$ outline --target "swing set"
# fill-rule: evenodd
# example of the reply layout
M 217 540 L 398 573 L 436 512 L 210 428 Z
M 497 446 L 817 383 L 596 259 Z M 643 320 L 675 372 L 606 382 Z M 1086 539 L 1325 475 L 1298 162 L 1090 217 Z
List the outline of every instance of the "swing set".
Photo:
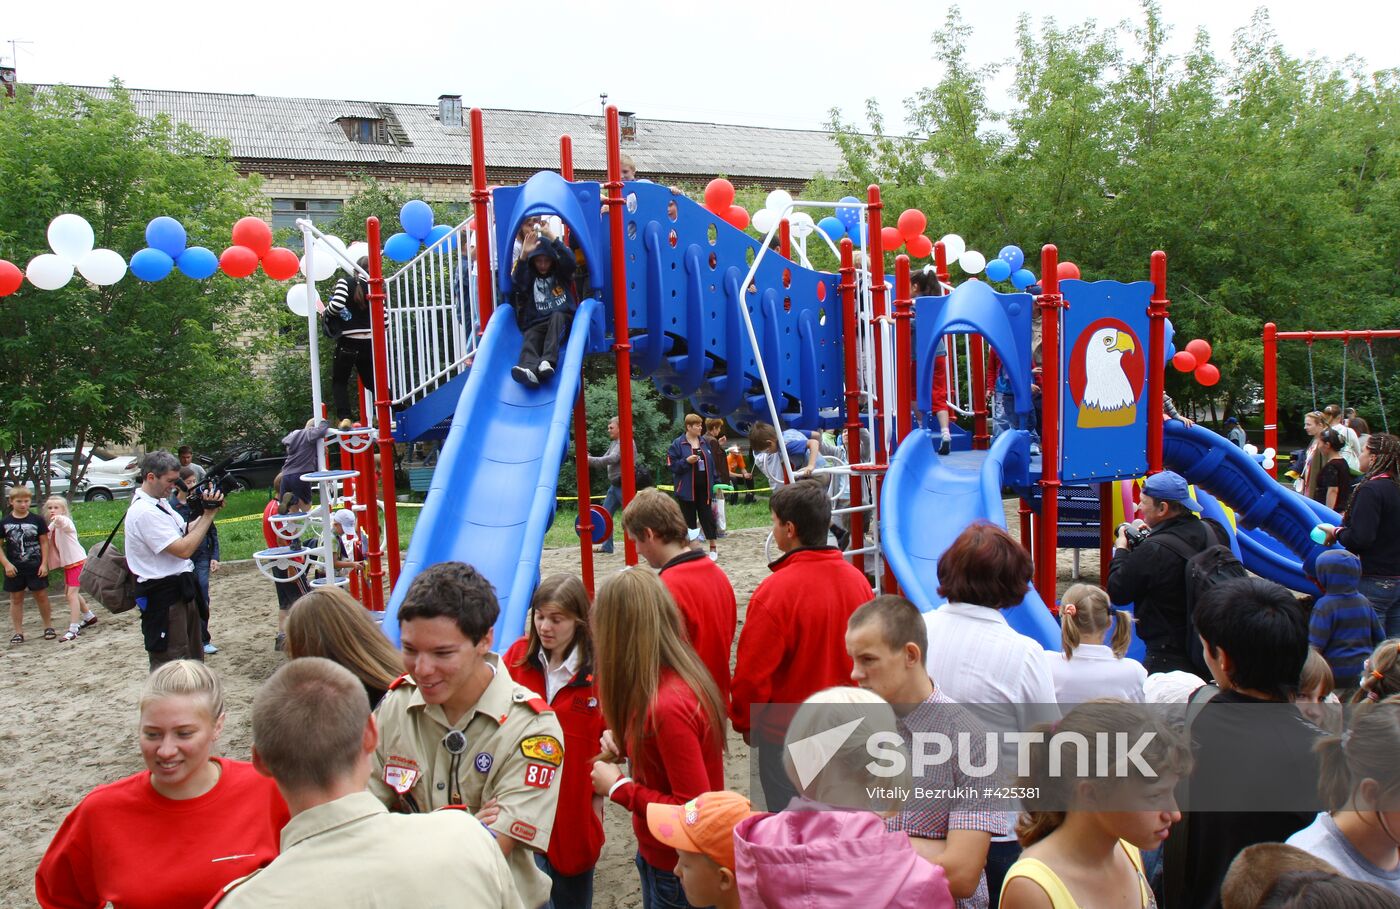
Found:
M 1352 341 L 1364 341 L 1382 424 L 1385 433 L 1390 431 L 1384 401 L 1376 367 L 1373 344 L 1375 340 L 1400 339 L 1400 330 L 1279 331 L 1275 323 L 1265 323 L 1263 334 L 1264 435 L 1265 447 L 1278 449 L 1277 402 L 1277 345 L 1279 341 L 1302 341 L 1306 344 L 1313 409 L 1320 410 L 1314 366 L 1314 343 L 1318 341 L 1340 340 L 1342 344 L 1342 373 L 1341 406 L 1345 412 L 1347 377 L 1350 345 Z M 1270 472 L 1277 476 L 1277 466 Z

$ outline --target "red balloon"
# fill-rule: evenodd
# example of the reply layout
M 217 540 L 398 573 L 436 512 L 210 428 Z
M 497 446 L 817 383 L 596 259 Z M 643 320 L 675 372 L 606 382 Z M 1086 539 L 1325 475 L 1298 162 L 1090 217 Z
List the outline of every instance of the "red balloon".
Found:
M 923 212 L 916 209 L 907 209 L 900 214 L 897 221 L 898 232 L 904 240 L 908 241 L 922 234 L 927 226 L 927 218 Z
M 275 280 L 284 280 L 295 276 L 299 269 L 299 259 L 291 249 L 275 247 L 262 256 L 262 267 L 265 274 Z
M 1194 371 L 1197 367 L 1197 361 L 1195 356 L 1191 352 L 1183 350 L 1176 353 L 1172 359 L 1173 366 L 1179 371 L 1185 373 Z
M 246 246 L 234 245 L 225 250 L 220 257 L 220 266 L 226 275 L 235 278 L 244 278 L 250 276 L 257 269 L 259 258 L 256 252 Z
M 232 233 L 233 245 L 250 248 L 259 258 L 265 255 L 271 249 L 273 240 L 271 228 L 260 218 L 253 216 L 248 216 L 236 221 Z
M 881 229 L 881 234 L 882 244 L 885 251 L 893 252 L 899 248 L 903 243 L 903 239 L 899 230 L 892 226 L 886 226 Z
M 23 280 L 23 272 L 14 264 L 6 260 L 0 259 L 0 297 L 8 296 L 18 290 Z
M 1199 364 L 1204 364 L 1208 362 L 1212 354 L 1211 344 L 1203 339 L 1196 339 L 1191 341 L 1187 344 L 1185 349 L 1194 355 Z
M 1080 279 L 1081 275 L 1079 267 L 1072 262 L 1066 261 L 1058 262 L 1057 271 L 1058 280 Z
M 708 183 L 704 192 L 704 206 L 713 213 L 719 214 L 729 220 L 726 214 L 734 206 L 735 190 L 731 182 L 724 178 L 715 178 Z
M 921 234 L 907 240 L 906 247 L 911 256 L 917 258 L 927 258 L 932 256 L 934 250 L 932 241 L 926 236 Z
M 1214 364 L 1205 363 L 1198 366 L 1195 372 L 1195 377 L 1200 384 L 1207 387 L 1214 386 L 1220 379 L 1220 373 L 1218 368 Z
M 735 205 L 731 205 L 722 216 L 725 221 L 738 229 L 742 230 L 748 227 L 750 222 L 748 211 L 741 206 Z

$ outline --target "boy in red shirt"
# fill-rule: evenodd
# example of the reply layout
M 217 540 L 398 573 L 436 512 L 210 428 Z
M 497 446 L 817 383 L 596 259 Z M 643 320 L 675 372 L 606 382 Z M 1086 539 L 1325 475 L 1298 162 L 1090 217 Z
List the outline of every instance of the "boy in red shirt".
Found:
M 759 752 L 760 778 L 768 810 L 782 810 L 797 793 L 783 768 L 783 744 L 788 711 L 763 710 L 756 728 L 750 715 L 752 707 L 775 704 L 798 705 L 819 690 L 849 684 L 853 664 L 845 649 L 846 626 L 853 611 L 874 597 L 866 576 L 846 561 L 839 550 L 826 544 L 832 506 L 824 483 L 804 479 L 778 488 L 770 499 L 774 541 L 784 555 L 769 566 L 773 574 L 762 582 L 752 596 L 740 637 L 732 684 L 730 716 L 735 728 Z
M 680 609 L 691 644 L 713 678 L 723 701 L 727 706 L 730 690 L 730 659 L 737 623 L 737 599 L 725 572 L 703 552 L 689 548 L 686 522 L 675 500 L 656 488 L 640 490 L 623 513 L 623 531 L 636 542 L 637 551 L 659 575 Z

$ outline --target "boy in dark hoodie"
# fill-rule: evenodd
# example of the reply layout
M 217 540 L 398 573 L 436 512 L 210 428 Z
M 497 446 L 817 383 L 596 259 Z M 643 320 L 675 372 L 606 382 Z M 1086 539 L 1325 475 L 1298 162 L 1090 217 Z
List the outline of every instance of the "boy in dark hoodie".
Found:
M 520 260 L 516 264 L 512 275 L 515 316 L 523 336 L 519 363 L 512 370 L 512 377 L 522 384 L 535 388 L 552 376 L 559 361 L 559 352 L 566 339 L 578 302 L 571 285 L 577 263 L 566 246 L 544 225 L 525 239 Z
M 1385 635 L 1370 601 L 1357 590 L 1362 567 L 1359 558 L 1347 550 L 1331 549 L 1318 556 L 1315 571 L 1318 582 L 1326 594 L 1316 600 L 1309 622 L 1309 643 L 1322 654 L 1332 671 L 1336 689 L 1357 688 L 1363 662 Z

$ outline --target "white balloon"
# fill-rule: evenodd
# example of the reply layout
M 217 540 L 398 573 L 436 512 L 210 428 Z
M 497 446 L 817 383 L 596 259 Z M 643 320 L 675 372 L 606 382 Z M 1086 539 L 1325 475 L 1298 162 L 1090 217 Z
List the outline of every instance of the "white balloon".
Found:
M 772 229 L 777 220 L 776 212 L 766 208 L 754 213 L 752 220 L 752 227 L 758 232 L 765 235 Z
M 357 241 L 349 245 L 346 250 L 347 258 L 354 263 L 358 263 L 360 259 L 369 255 L 369 248 L 367 242 Z
M 334 275 L 340 265 L 339 260 L 334 256 L 318 241 L 312 264 L 316 273 L 309 275 L 316 281 L 326 280 Z M 307 257 L 303 256 L 300 261 L 300 270 L 303 275 L 307 275 Z
M 57 254 L 42 254 L 31 259 L 26 270 L 26 276 L 32 285 L 42 290 L 56 290 L 66 285 L 74 275 L 74 265 Z
M 108 286 L 118 283 L 126 274 L 127 264 L 120 254 L 108 249 L 94 249 L 83 257 L 77 264 L 77 270 L 87 281 L 99 286 Z
M 942 237 L 941 241 L 944 245 L 947 261 L 958 261 L 966 250 L 966 246 L 965 242 L 959 235 L 950 233 Z
M 978 251 L 974 250 L 967 250 L 958 256 L 958 263 L 962 270 L 968 274 L 978 274 L 983 270 L 986 264 L 986 260 L 984 255 Z
M 792 204 L 793 198 L 787 191 L 779 189 L 771 192 L 766 198 L 765 205 L 765 209 L 771 211 L 776 215 L 781 215 L 786 208 Z
M 302 317 L 308 317 L 310 301 L 314 301 L 319 312 L 320 308 L 319 297 L 313 293 L 308 297 L 307 290 L 307 285 L 303 283 L 298 283 L 289 287 L 287 292 L 286 301 L 288 308 L 295 314 Z
M 71 265 L 75 265 L 94 248 L 95 238 L 93 228 L 83 217 L 73 214 L 62 214 L 51 221 L 47 233 L 50 246 L 57 255 Z

